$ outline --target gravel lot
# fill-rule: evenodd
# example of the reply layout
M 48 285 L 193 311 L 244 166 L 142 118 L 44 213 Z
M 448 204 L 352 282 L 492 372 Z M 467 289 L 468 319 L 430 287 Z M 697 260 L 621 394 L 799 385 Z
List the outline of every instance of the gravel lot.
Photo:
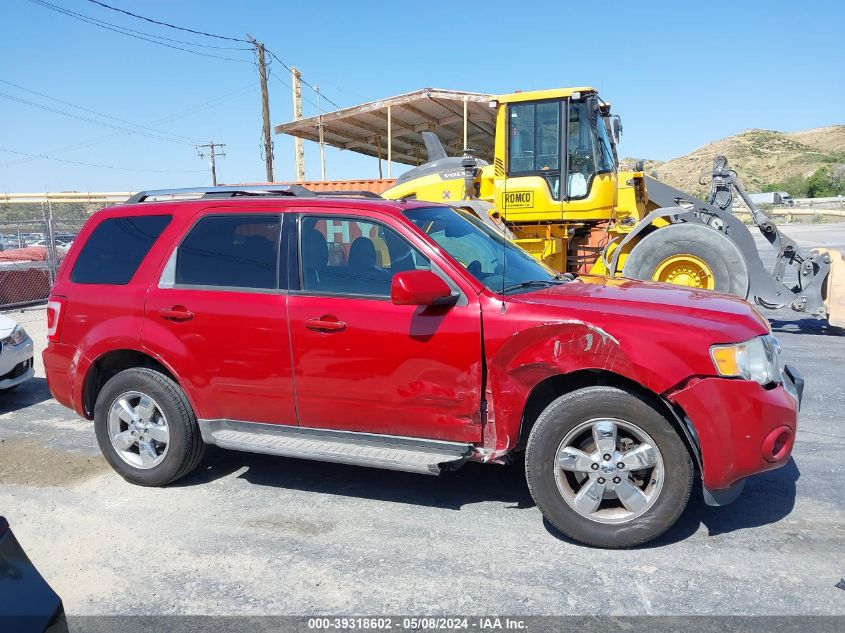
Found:
M 601 551 L 569 543 L 545 524 L 529 496 L 521 468 L 471 465 L 441 478 L 215 450 L 192 476 L 166 489 L 147 489 L 127 484 L 109 469 L 97 450 L 92 425 L 51 400 L 38 355 L 36 379 L 0 398 L 0 514 L 6 515 L 27 552 L 64 600 L 68 614 L 236 614 L 435 613 L 592 614 L 845 614 L 845 592 L 834 586 L 845 574 L 845 513 L 842 412 L 845 408 L 845 333 L 783 311 L 769 314 L 788 360 L 799 368 L 808 383 L 793 461 L 782 469 L 751 479 L 739 501 L 725 508 L 709 508 L 695 498 L 677 526 L 658 541 L 635 551 Z M 787 226 L 786 232 L 805 245 L 825 245 L 845 250 L 845 224 Z M 43 308 L 12 313 L 32 333 L 39 351 L 45 343 Z

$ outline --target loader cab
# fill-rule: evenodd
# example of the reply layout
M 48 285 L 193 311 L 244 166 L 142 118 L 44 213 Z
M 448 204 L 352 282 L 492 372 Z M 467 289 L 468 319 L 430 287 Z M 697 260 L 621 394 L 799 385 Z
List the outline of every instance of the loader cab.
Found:
M 499 117 L 497 128 L 495 172 L 497 206 L 505 211 L 508 220 L 543 220 L 566 219 L 560 215 L 568 209 L 612 209 L 615 193 L 617 163 L 614 134 L 617 128 L 610 117 L 608 104 L 603 103 L 593 89 L 574 89 L 512 94 L 498 99 Z

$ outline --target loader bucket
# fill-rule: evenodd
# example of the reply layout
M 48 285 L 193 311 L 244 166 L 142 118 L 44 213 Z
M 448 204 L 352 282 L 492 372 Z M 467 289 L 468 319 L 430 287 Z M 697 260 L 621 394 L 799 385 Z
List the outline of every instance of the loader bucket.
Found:
M 845 257 L 841 252 L 828 249 L 818 249 L 820 253 L 827 253 L 830 257 L 830 270 L 822 288 L 822 295 L 828 311 L 828 320 L 831 325 L 845 329 Z

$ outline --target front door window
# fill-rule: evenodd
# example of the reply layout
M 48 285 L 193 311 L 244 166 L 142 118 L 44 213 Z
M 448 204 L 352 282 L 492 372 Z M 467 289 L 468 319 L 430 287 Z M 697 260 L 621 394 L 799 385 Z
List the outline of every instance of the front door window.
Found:
M 301 249 L 303 262 L 301 284 L 302 290 L 322 294 L 339 294 L 389 298 L 393 273 L 410 270 L 431 268 L 429 260 L 389 227 L 369 221 L 347 218 L 336 218 L 304 217 L 301 222 Z

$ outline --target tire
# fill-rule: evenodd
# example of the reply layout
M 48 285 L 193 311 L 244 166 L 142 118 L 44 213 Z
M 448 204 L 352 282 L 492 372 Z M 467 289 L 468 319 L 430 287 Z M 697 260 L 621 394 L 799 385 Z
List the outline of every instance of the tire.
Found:
M 733 241 L 724 234 L 703 224 L 692 222 L 686 222 L 658 228 L 638 242 L 629 255 L 623 269 L 623 276 L 643 280 L 652 280 L 661 263 L 673 256 L 683 254 L 691 254 L 706 263 L 713 272 L 715 285 L 714 290 L 735 295 L 744 299 L 748 296 L 749 282 L 747 266 L 739 249 Z
M 529 435 L 525 459 L 526 476 L 530 492 L 542 514 L 560 533 L 587 545 L 613 549 L 630 547 L 645 543 L 661 535 L 673 525 L 682 514 L 689 500 L 694 474 L 693 464 L 685 444 L 666 418 L 643 399 L 629 392 L 614 387 L 598 386 L 580 389 L 561 396 L 550 404 L 539 416 Z M 616 445 L 632 450 L 627 444 L 630 438 L 644 438 L 657 449 L 654 468 L 637 471 L 632 453 L 623 450 L 615 453 L 610 461 L 605 461 L 598 450 L 597 465 L 577 473 L 562 467 L 558 459 L 568 437 L 594 438 L 592 428 L 596 423 L 605 424 L 614 419 Z M 596 510 L 587 516 L 575 508 L 578 493 L 601 476 L 607 476 L 607 486 Z M 624 455 L 629 457 L 628 470 L 614 470 L 608 475 L 607 470 L 618 466 Z M 643 497 L 649 500 L 636 513 L 628 510 Z M 597 445 L 582 442 L 580 451 L 589 455 Z M 585 478 L 580 490 L 574 490 L 582 473 Z M 616 493 L 630 498 L 627 506 Z M 639 488 L 640 492 L 633 496 L 631 485 Z M 618 488 L 614 482 L 624 477 Z M 640 449 L 644 443 L 631 445 Z
M 185 394 L 178 384 L 158 371 L 145 368 L 132 368 L 120 372 L 107 381 L 97 397 L 94 412 L 95 433 L 102 453 L 114 470 L 129 482 L 143 486 L 164 486 L 183 477 L 195 469 L 203 458 L 206 446 L 202 439 L 195 415 Z M 162 419 L 169 435 L 165 443 L 148 441 L 158 455 L 145 466 L 140 461 L 140 441 L 125 451 L 119 451 L 113 440 L 115 426 L 128 427 L 127 423 L 112 415 L 113 406 L 118 411 L 120 399 L 130 403 L 138 400 L 139 408 L 143 397 L 147 398 L 146 402 L 152 402 L 158 414 L 149 416 L 150 420 L 158 420 L 158 425 L 149 424 L 162 430 Z M 136 450 L 139 456 L 136 463 L 132 452 Z

